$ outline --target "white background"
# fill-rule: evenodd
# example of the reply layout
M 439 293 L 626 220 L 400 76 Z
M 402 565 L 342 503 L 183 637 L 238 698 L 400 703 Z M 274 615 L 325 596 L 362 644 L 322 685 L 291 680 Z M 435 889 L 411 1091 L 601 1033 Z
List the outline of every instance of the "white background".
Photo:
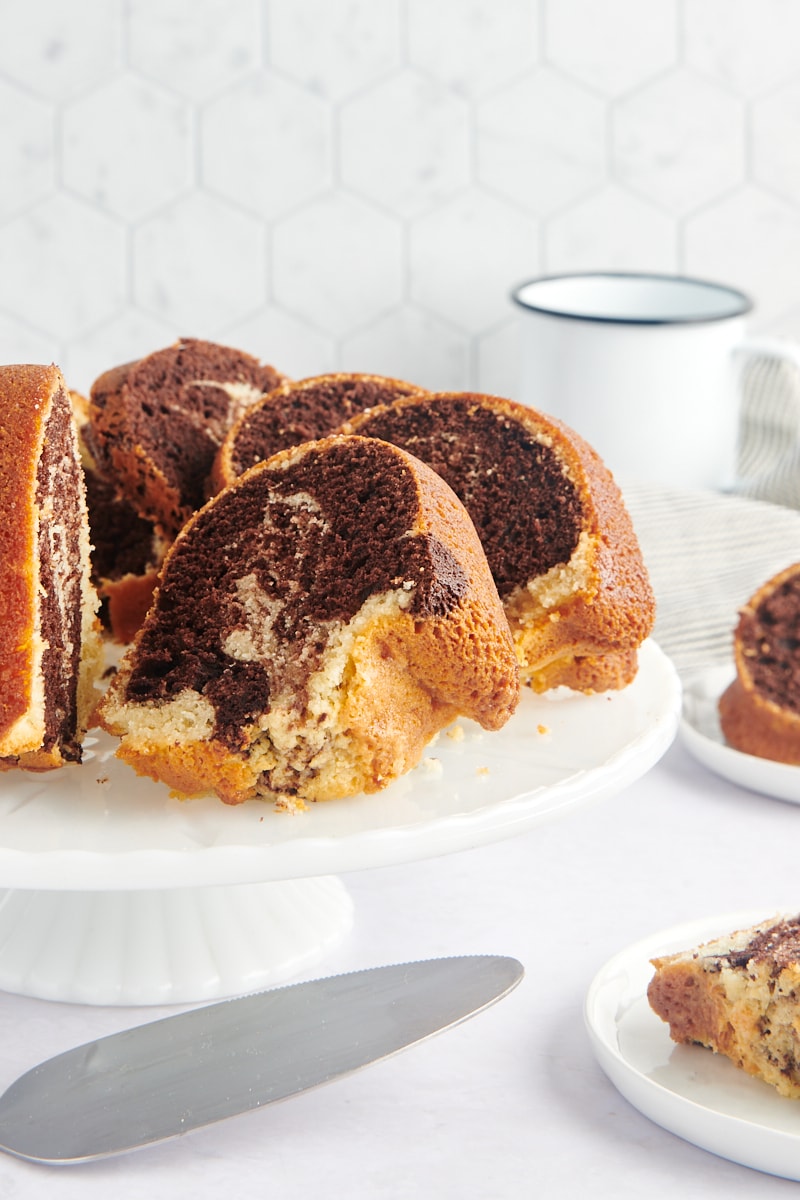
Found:
M 0 16 L 0 361 L 58 361 L 73 388 L 84 391 L 100 371 L 186 336 L 208 337 L 247 349 L 296 377 L 336 368 L 391 373 L 434 388 L 473 388 L 515 394 L 517 321 L 508 294 L 513 284 L 539 273 L 600 268 L 688 272 L 742 286 L 757 301 L 754 328 L 780 336 L 800 336 L 800 4 L 784 0 L 75 0 L 1 0 Z

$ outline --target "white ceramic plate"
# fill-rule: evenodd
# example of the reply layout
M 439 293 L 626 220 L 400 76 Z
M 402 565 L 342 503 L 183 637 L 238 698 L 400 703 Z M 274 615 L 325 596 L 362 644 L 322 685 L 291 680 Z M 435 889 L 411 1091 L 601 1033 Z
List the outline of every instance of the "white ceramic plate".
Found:
M 747 1075 L 723 1057 L 698 1046 L 678 1046 L 670 1040 L 667 1025 L 650 1010 L 645 991 L 654 972 L 649 960 L 656 955 L 687 949 L 740 928 L 747 928 L 772 913 L 742 913 L 700 920 L 660 933 L 627 949 L 610 960 L 597 975 L 589 988 L 585 1008 L 586 1024 L 598 1062 L 622 1095 L 648 1118 L 687 1141 L 724 1158 L 761 1171 L 800 1181 L 800 1102 L 781 1097 L 771 1086 Z
M 711 771 L 739 786 L 776 798 L 800 804 L 800 767 L 748 755 L 733 748 L 726 743 L 720 727 L 717 706 L 719 698 L 734 676 L 733 665 L 724 665 L 707 669 L 685 681 L 682 719 L 680 724 L 681 738 L 692 755 Z
M 591 697 L 566 692 L 539 697 L 526 690 L 516 714 L 500 732 L 486 733 L 468 721 L 460 722 L 461 740 L 442 734 L 420 766 L 379 794 L 315 805 L 297 816 L 275 811 L 271 803 L 253 801 L 233 808 L 211 798 L 180 802 L 170 797 L 167 787 L 139 778 L 113 755 L 113 739 L 97 737 L 84 764 L 45 774 L 7 773 L 0 782 L 0 887 L 56 890 L 186 888 L 307 878 L 403 862 L 464 849 L 509 836 L 582 803 L 617 792 L 647 771 L 663 754 L 675 736 L 680 710 L 680 686 L 674 667 L 654 642 L 642 646 L 639 674 L 625 690 Z

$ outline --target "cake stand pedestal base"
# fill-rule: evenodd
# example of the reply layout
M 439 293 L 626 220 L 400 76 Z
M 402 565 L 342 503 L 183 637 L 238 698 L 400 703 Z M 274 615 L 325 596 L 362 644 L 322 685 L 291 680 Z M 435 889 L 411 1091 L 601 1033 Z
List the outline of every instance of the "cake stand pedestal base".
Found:
M 352 927 L 353 904 L 342 883 L 332 876 L 230 886 L 122 891 L 54 891 L 0 890 L 0 986 L 2 990 L 43 999 L 100 1005 L 164 1005 L 207 1001 L 258 990 L 286 981 L 323 958 Z

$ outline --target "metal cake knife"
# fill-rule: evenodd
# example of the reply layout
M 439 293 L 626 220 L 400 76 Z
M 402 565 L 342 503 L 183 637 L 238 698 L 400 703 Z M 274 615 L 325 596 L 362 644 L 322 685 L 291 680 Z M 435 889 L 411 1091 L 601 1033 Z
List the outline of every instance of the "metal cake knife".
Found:
M 18 1078 L 0 1098 L 0 1150 L 40 1163 L 73 1163 L 115 1154 L 159 1141 L 293 1095 L 352 1072 L 451 1027 L 486 1008 L 512 990 L 524 976 L 520 962 L 510 957 L 480 955 L 438 959 L 374 968 L 283 987 L 190 1010 L 94 1041 L 52 1058 Z

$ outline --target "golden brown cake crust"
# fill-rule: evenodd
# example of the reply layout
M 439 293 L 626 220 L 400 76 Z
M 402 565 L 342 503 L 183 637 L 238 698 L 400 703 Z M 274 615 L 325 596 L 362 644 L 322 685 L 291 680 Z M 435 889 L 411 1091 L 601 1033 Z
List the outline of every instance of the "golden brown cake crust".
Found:
M 670 1026 L 670 1035 L 675 1042 L 701 1045 L 729 1058 L 737 1067 L 775 1087 L 784 1096 L 800 1099 L 800 917 L 771 918 L 757 925 L 729 934 L 689 950 L 652 959 L 655 971 L 648 988 L 648 1000 L 654 1012 Z
M 36 586 L 36 528 L 35 495 L 36 466 L 41 449 L 50 396 L 62 382 L 59 370 L 55 366 L 13 365 L 0 368 L 0 410 L 4 416 L 0 441 L 0 559 L 4 567 L 0 573 L 0 662 L 2 666 L 2 690 L 0 694 L 0 755 L 17 754 L 11 730 L 29 710 L 36 651 L 36 612 L 30 598 Z
M 440 477 L 396 447 L 357 437 L 332 437 L 285 451 L 254 467 L 207 504 L 184 528 L 166 557 L 155 604 L 101 706 L 100 723 L 123 739 L 118 754 L 136 769 L 189 796 L 213 789 L 224 802 L 237 803 L 257 794 L 323 800 L 379 790 L 418 763 L 430 738 L 461 714 L 492 730 L 500 727 L 514 711 L 520 688 L 509 629 L 478 538 L 461 504 Z M 221 565 L 207 596 L 175 616 L 187 569 L 208 578 L 204 560 L 217 530 L 213 560 Z M 386 522 L 379 553 L 373 549 L 378 525 L 362 526 L 362 510 Z M 179 637 L 198 665 L 187 675 L 187 654 L 169 655 Z M 253 546 L 256 528 L 266 530 L 268 550 Z M 247 688 L 251 699 L 238 717 L 231 712 Z M 198 628 L 209 612 L 212 624 Z
M 756 591 L 741 611 L 734 635 L 734 657 L 736 676 L 720 698 L 719 713 L 722 732 L 731 746 L 746 754 L 800 766 L 800 712 L 797 708 L 797 680 L 800 676 L 800 641 L 800 607 L 795 599 L 788 602 L 788 628 L 780 628 L 774 614 L 762 616 L 764 607 L 774 603 L 782 591 L 800 593 L 800 564 L 793 564 L 769 579 Z M 773 691 L 771 696 L 765 686 L 769 675 L 775 676 L 768 681 Z
M 442 437 L 452 437 L 455 452 L 461 452 L 457 434 L 459 417 L 450 418 L 450 411 L 463 413 L 466 406 L 490 412 L 512 432 L 522 430 L 532 442 L 553 455 L 557 464 L 554 477 L 564 476 L 579 504 L 580 537 L 573 550 L 539 577 L 525 576 L 509 592 L 499 580 L 495 550 L 503 551 L 502 540 L 492 532 L 503 516 L 497 512 L 504 504 L 525 506 L 525 493 L 511 499 L 502 495 L 483 511 L 477 511 L 459 467 L 431 461 L 460 496 L 474 520 L 496 578 L 515 642 L 522 680 L 539 692 L 561 685 L 587 692 L 625 687 L 636 675 L 639 645 L 651 633 L 655 616 L 655 600 L 635 532 L 618 486 L 598 454 L 579 435 L 555 418 L 502 397 L 468 393 L 442 393 L 400 400 L 355 417 L 344 427 L 345 431 L 394 438 L 390 434 L 394 423 L 414 419 L 414 409 L 435 408 L 441 415 Z M 425 451 L 400 435 L 396 442 L 428 462 Z M 491 473 L 492 463 L 482 462 L 481 469 Z M 531 510 L 530 523 L 539 519 Z

